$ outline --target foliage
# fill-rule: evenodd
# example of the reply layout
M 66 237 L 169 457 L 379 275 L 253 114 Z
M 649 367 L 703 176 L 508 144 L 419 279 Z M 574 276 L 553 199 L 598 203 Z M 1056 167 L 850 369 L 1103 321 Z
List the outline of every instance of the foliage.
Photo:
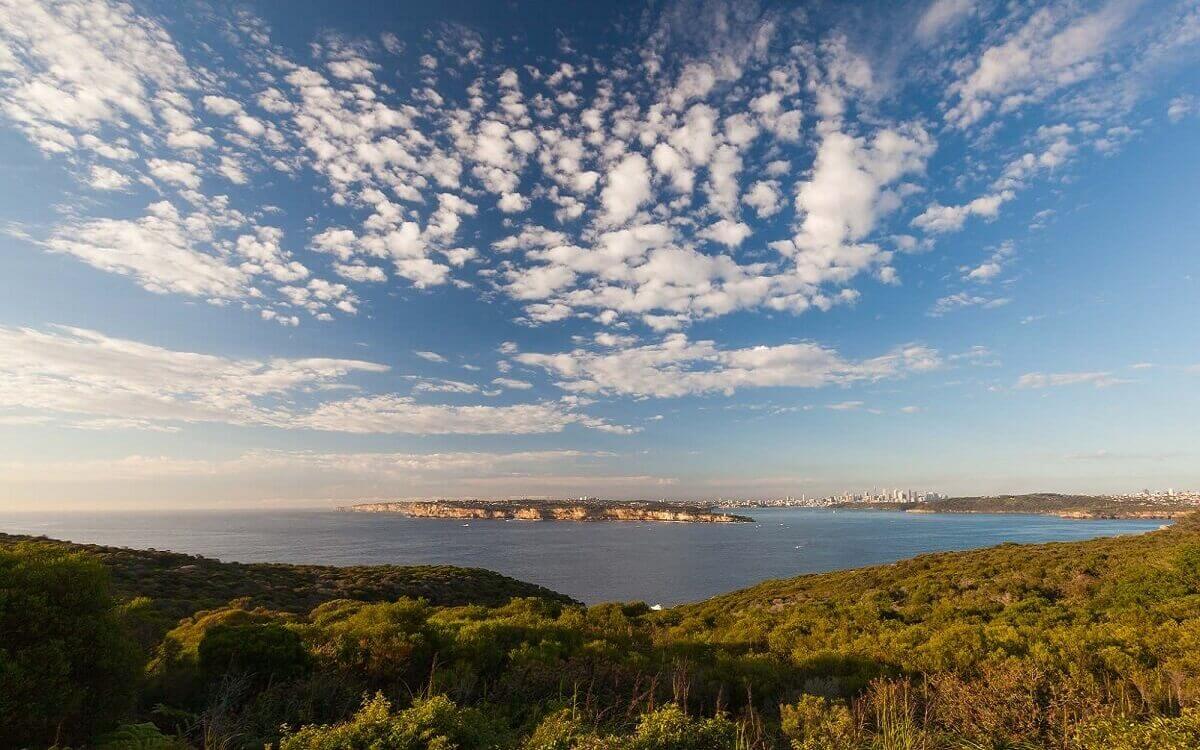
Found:
M 721 715 L 706 719 L 688 717 L 678 706 L 672 704 L 660 709 L 643 715 L 628 745 L 629 750 L 717 750 L 725 748 L 734 748 L 737 740 L 737 730 L 734 724 Z
M 122 725 L 117 729 L 101 738 L 97 746 L 97 750 L 189 750 L 187 744 L 175 738 L 165 735 L 152 723 Z
M 583 607 L 549 595 L 451 605 L 400 596 L 387 601 L 346 598 L 335 585 L 309 610 L 267 606 L 258 598 L 237 599 L 192 613 L 167 630 L 156 622 L 155 579 L 107 616 L 136 635 L 148 657 L 139 717 L 199 748 L 496 748 L 500 750 L 958 750 L 1128 750 L 1200 747 L 1200 521 L 1183 518 L 1171 528 L 1140 536 L 929 555 L 890 565 L 774 581 L 695 604 L 654 612 L 640 602 Z M 81 724 L 70 737 L 92 736 L 100 724 Z M 53 688 L 68 696 L 78 685 L 60 680 Z M 51 595 L 70 600 L 69 587 Z
M 1157 500 L 1122 497 L 1059 494 L 1055 493 L 1028 493 L 1030 494 L 971 497 L 954 497 L 923 501 L 899 503 L 842 503 L 836 506 L 861 509 L 865 507 L 887 510 L 916 510 L 924 512 L 974 513 L 1058 514 L 1079 518 L 1165 518 L 1180 517 L 1194 512 L 1194 506 L 1182 503 L 1164 503 Z
M 521 750 L 576 750 L 581 747 L 595 748 L 602 746 L 602 741 L 588 725 L 572 709 L 562 709 L 552 713 L 540 722 L 521 745 Z
M 1200 746 L 1200 710 L 1188 709 L 1179 717 L 1155 717 L 1147 721 L 1124 717 L 1107 718 L 1091 722 L 1081 727 L 1074 738 L 1073 748 L 1077 750 L 1194 750 Z
M 265 684 L 278 680 L 294 679 L 307 673 L 310 666 L 310 656 L 297 633 L 278 623 L 268 622 L 259 624 L 221 625 L 211 629 L 206 633 L 198 648 L 198 664 L 200 671 L 211 679 L 227 673 L 246 674 L 257 684 Z
M 803 695 L 797 702 L 781 706 L 780 716 L 782 733 L 789 740 L 792 750 L 836 750 L 856 746 L 859 730 L 849 710 L 844 704 L 830 701 L 815 695 Z
M 313 610 L 310 619 L 312 625 L 305 631 L 315 653 L 322 662 L 337 670 L 362 677 L 370 683 L 381 687 L 397 680 L 414 685 L 428 676 L 425 670 L 431 664 L 436 647 L 436 636 L 428 622 L 431 611 L 425 602 L 404 599 L 394 602 L 372 604 L 342 600 L 327 603 Z
M 39 545 L 21 545 L 0 551 L 0 747 L 43 746 L 86 739 L 110 728 L 131 711 L 138 682 L 137 647 L 123 629 L 109 590 L 107 573 L 98 562 L 81 555 Z
M 508 743 L 504 728 L 474 709 L 460 708 L 443 695 L 415 700 L 411 707 L 397 713 L 392 713 L 390 703 L 380 695 L 375 695 L 350 721 L 332 726 L 306 727 L 282 740 L 279 750 L 346 750 L 354 748 L 386 748 L 390 750 L 492 750 Z
M 571 604 L 571 599 L 539 586 L 518 581 L 491 571 L 440 565 L 410 566 L 359 566 L 343 567 L 304 565 L 226 563 L 209 558 L 155 550 L 140 550 L 79 544 L 26 536 L 0 534 L 0 550 L 32 541 L 68 552 L 85 552 L 109 567 L 115 591 L 128 597 L 147 596 L 174 622 L 198 610 L 218 608 L 235 599 L 247 599 L 251 605 L 292 613 L 303 613 L 328 600 L 390 601 L 403 597 L 422 598 L 435 605 L 479 604 L 498 607 L 514 597 L 540 597 Z

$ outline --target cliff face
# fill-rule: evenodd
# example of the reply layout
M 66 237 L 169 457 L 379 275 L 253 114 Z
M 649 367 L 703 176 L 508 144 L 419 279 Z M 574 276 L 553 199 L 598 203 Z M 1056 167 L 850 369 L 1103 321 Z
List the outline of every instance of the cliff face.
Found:
M 1054 514 L 1062 518 L 1077 520 L 1081 519 L 1088 520 L 1106 519 L 1113 520 L 1170 520 L 1179 519 L 1194 513 L 1195 509 L 1177 509 L 1165 508 L 1161 510 L 1141 510 L 1119 511 L 1085 510 L 1062 511 Z
M 459 519 L 463 520 L 480 519 L 548 521 L 598 521 L 602 520 L 718 523 L 741 522 L 753 522 L 752 518 L 683 507 L 675 508 L 627 506 L 619 505 L 548 504 L 524 505 L 506 504 L 430 502 L 385 502 L 362 504 L 344 507 L 338 510 L 353 512 L 398 513 L 411 517 Z

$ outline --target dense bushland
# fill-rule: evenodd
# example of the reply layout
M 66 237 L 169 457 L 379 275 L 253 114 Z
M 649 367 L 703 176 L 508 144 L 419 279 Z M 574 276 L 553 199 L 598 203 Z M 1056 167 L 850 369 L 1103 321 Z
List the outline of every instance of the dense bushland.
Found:
M 343 589 L 301 583 L 294 594 L 270 584 L 269 595 L 231 597 L 164 626 L 156 595 L 181 603 L 245 593 L 239 584 L 148 574 L 144 589 L 123 565 L 147 566 L 139 554 L 27 542 L 0 549 L 0 724 L 7 729 L 0 745 L 38 747 L 60 744 L 155 748 L 408 749 L 616 750 L 1048 748 L 1067 750 L 1182 750 L 1200 747 L 1200 524 L 1189 520 L 1144 536 L 928 555 L 891 565 L 770 582 L 695 604 L 654 613 L 641 602 L 582 607 L 553 594 L 476 602 L 446 585 L 435 602 L 409 596 L 348 597 Z M 464 571 L 445 571 L 438 580 L 479 583 Z M 25 667 L 35 659 L 63 666 L 44 674 Z M 112 597 L 99 559 L 120 583 Z M 371 568 L 354 574 L 370 581 Z M 97 684 L 114 688 L 100 697 Z

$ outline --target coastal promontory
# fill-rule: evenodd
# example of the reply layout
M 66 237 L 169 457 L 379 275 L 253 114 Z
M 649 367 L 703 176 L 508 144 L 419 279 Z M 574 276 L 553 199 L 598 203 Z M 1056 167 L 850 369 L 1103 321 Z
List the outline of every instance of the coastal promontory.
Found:
M 401 501 L 366 503 L 340 507 L 339 511 L 374 513 L 394 513 L 416 518 L 436 518 L 466 520 L 485 519 L 500 520 L 549 521 L 640 521 L 702 523 L 723 523 L 754 522 L 750 517 L 719 512 L 707 507 L 663 502 L 605 502 L 588 499 L 577 501 L 531 500 L 435 500 Z

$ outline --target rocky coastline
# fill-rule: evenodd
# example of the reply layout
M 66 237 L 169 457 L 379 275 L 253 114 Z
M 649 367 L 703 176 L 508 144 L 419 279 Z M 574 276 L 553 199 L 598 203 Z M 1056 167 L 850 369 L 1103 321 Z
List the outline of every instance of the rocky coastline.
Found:
M 754 522 L 750 517 L 714 511 L 707 508 L 661 503 L 600 503 L 484 501 L 404 501 L 365 503 L 339 507 L 339 511 L 369 513 L 395 513 L 415 518 L 434 518 L 464 520 L 578 521 L 636 521 L 692 523 L 731 523 Z

